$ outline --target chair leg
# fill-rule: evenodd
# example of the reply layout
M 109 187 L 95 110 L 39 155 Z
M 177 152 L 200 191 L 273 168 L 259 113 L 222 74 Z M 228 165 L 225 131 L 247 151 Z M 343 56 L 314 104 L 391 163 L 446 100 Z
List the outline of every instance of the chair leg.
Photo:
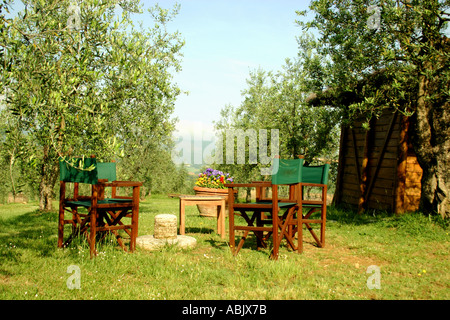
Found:
M 295 245 L 293 241 L 293 234 L 292 232 L 293 230 L 291 222 L 295 213 L 295 208 L 289 208 L 291 209 L 287 210 L 283 217 L 279 222 L 280 233 L 278 237 L 278 244 L 280 245 L 283 238 L 285 238 L 289 246 L 294 250 L 296 250 Z
M 81 222 L 79 220 L 78 212 L 76 207 L 72 208 L 72 221 L 75 223 L 72 223 L 72 233 L 74 233 L 77 228 L 77 224 L 81 224 Z
M 92 259 L 95 255 L 96 257 L 96 238 L 97 214 L 96 209 L 91 209 L 90 218 L 90 235 L 89 239 L 90 251 L 90 256 Z
M 325 247 L 325 239 L 326 221 L 326 207 L 322 209 L 322 214 L 321 221 L 322 219 L 321 226 L 321 240 L 322 248 Z
M 236 255 L 237 254 L 235 246 L 235 238 L 234 219 L 234 210 L 232 206 L 233 205 L 229 205 L 229 242 L 231 251 L 233 255 Z
M 60 195 L 59 208 L 58 229 L 58 241 L 57 246 L 61 249 L 63 245 L 64 229 L 64 212 L 65 192 L 65 182 L 61 181 L 60 182 Z
M 245 241 L 249 233 L 249 232 L 247 229 L 244 233 L 244 234 L 239 242 L 238 246 L 237 247 L 234 251 L 234 255 L 237 255 L 241 248 L 242 248 Z
M 278 233 L 278 227 L 279 229 L 278 221 L 279 219 L 277 210 L 273 210 L 272 215 L 272 233 L 273 249 L 271 255 L 271 259 L 276 260 L 278 259 L 280 242 L 279 240 Z
M 304 223 L 306 226 L 308 230 L 316 242 L 319 247 L 323 247 L 321 239 L 319 239 L 310 224 L 311 223 L 304 222 Z M 321 228 L 322 230 L 322 227 Z
M 321 238 L 322 248 L 325 247 L 325 237 L 326 221 L 327 201 L 327 187 L 326 184 L 322 190 L 322 199 L 321 218 Z
M 111 230 L 111 234 L 112 232 L 115 236 L 118 243 L 122 249 L 126 252 L 128 252 L 128 250 L 126 246 L 124 244 L 122 240 L 122 238 L 119 233 L 115 230 Z M 131 248 L 131 245 L 130 246 Z M 131 249 L 130 250 L 131 252 Z
M 72 220 L 73 218 L 72 227 L 72 232 L 67 239 L 62 245 L 63 249 L 69 246 L 73 239 L 82 234 L 86 236 L 86 233 L 88 229 L 88 224 L 90 221 L 90 217 L 89 215 L 84 218 L 86 219 L 81 220 L 80 216 L 78 215 L 77 210 L 76 208 L 72 208 Z
M 326 226 L 324 221 L 323 225 L 322 238 L 322 247 L 325 247 L 325 237 L 326 239 L 325 235 L 325 232 Z
M 261 249 L 266 247 L 264 241 L 264 235 L 263 231 L 254 231 L 255 237 L 256 235 L 257 250 L 261 250 Z M 256 226 L 258 227 L 262 227 L 264 226 L 262 222 L 262 214 L 264 213 L 256 213 Z
M 139 209 L 139 205 L 140 187 L 134 187 L 133 190 L 133 197 L 132 220 L 132 226 L 130 244 L 130 250 L 132 253 L 135 249 L 136 245 L 136 239 L 138 235 L 138 227 Z
M 59 213 L 58 232 L 58 241 L 57 246 L 60 248 L 64 247 L 63 246 L 64 228 L 64 207 L 60 206 Z
M 303 213 L 301 207 L 298 212 L 297 223 L 298 240 L 297 249 L 298 253 L 303 253 Z

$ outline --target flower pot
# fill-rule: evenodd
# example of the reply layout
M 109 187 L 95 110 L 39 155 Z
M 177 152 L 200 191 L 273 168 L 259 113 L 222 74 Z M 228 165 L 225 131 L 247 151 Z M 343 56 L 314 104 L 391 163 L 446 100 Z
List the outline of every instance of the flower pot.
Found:
M 207 188 L 195 186 L 194 191 L 196 195 L 205 196 L 218 196 L 222 197 L 226 199 L 226 204 L 225 213 L 227 217 L 228 215 L 228 204 L 227 206 L 228 200 L 228 189 L 221 189 Z M 217 206 L 196 205 L 199 211 L 201 216 L 208 217 L 212 217 L 216 218 L 217 216 Z

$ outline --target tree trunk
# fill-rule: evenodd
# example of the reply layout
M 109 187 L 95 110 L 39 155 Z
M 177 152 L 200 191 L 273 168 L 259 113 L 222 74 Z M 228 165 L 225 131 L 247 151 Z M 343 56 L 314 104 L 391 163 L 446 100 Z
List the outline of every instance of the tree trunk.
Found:
M 439 213 L 443 218 L 450 218 L 450 161 L 449 157 L 450 151 L 450 111 L 450 103 L 442 99 L 433 100 L 429 98 L 434 90 L 436 85 L 435 81 L 431 81 L 423 74 L 419 80 L 419 89 L 415 115 L 413 116 L 414 123 L 413 142 L 415 151 L 419 162 L 423 170 L 421 202 L 421 209 L 424 213 L 433 214 Z
M 9 169 L 11 184 L 13 199 L 13 203 L 15 203 L 17 191 L 16 190 L 15 185 L 13 172 L 15 160 L 15 148 L 13 148 L 13 149 L 10 153 L 10 164 Z
M 448 175 L 450 168 L 448 165 L 443 163 L 449 161 L 438 161 L 425 167 L 422 179 L 422 187 L 421 210 L 426 213 L 434 214 L 438 213 L 444 218 L 450 218 L 450 208 L 449 201 L 450 193 L 449 195 L 450 185 Z
M 52 211 L 52 200 L 54 196 L 54 188 L 58 175 L 58 169 L 56 164 L 56 160 L 50 155 L 50 147 L 44 145 L 43 154 L 43 161 L 41 169 L 41 179 L 39 189 L 39 209 L 43 211 Z

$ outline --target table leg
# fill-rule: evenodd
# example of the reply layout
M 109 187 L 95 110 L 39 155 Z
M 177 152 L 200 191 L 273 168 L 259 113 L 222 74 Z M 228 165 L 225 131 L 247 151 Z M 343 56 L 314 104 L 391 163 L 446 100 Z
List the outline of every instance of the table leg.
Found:
M 185 235 L 185 201 L 182 199 L 180 199 L 180 206 L 179 217 L 180 225 L 179 227 L 180 231 L 180 235 Z
M 224 202 L 220 202 L 220 203 L 217 207 L 217 233 L 220 234 L 222 239 L 226 238 L 225 237 L 225 218 L 224 220 L 225 214 L 225 209 Z
M 221 203 L 220 208 L 220 219 L 221 227 L 219 233 L 221 234 L 221 238 L 224 239 L 225 239 L 225 232 L 226 234 L 225 227 L 225 201 L 224 199 Z

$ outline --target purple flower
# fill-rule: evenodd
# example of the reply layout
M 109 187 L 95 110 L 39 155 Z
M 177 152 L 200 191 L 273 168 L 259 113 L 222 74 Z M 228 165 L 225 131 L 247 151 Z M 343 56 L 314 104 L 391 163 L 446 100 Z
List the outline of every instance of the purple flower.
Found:
M 219 170 L 210 168 L 206 168 L 203 172 L 199 174 L 199 178 L 195 184 L 201 187 L 224 188 L 224 183 L 231 183 L 233 182 L 233 178 L 231 177 L 229 173 L 225 173 Z

